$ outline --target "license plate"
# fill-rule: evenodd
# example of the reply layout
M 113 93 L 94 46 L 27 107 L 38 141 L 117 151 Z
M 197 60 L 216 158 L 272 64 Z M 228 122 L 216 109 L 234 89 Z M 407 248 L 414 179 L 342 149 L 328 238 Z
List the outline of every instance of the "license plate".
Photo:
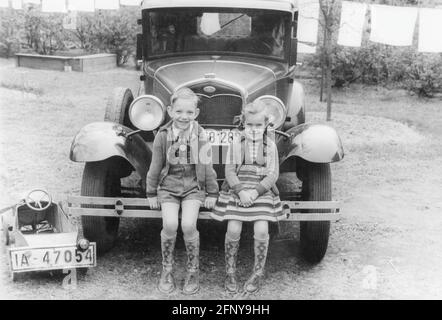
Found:
M 213 145 L 226 146 L 227 146 L 233 142 L 237 135 L 237 132 L 228 129 L 218 130 L 209 129 L 205 129 L 208 141 Z
M 96 247 L 95 243 L 91 243 L 88 249 L 84 251 L 79 250 L 76 246 L 59 246 L 40 248 L 13 248 L 9 249 L 10 267 L 12 271 L 25 271 L 48 270 L 82 267 L 96 267 Z

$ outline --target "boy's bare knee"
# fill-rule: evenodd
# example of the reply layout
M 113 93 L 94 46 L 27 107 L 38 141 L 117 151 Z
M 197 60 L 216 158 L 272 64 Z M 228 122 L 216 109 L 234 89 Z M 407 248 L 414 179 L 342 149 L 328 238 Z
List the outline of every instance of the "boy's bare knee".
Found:
M 176 234 L 178 227 L 178 221 L 169 220 L 163 219 L 163 231 L 168 235 L 172 235 Z
M 185 237 L 187 238 L 192 236 L 197 232 L 196 225 L 193 221 L 190 221 L 182 220 L 181 225 L 182 230 L 184 237 Z

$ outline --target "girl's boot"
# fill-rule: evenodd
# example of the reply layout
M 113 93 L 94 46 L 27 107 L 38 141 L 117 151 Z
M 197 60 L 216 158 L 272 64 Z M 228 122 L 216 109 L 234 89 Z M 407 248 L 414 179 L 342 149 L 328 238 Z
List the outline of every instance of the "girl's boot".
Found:
M 162 261 L 162 271 L 160 279 L 158 285 L 158 290 L 163 293 L 168 294 L 174 291 L 176 287 L 174 278 L 172 272 L 174 260 L 173 256 L 174 252 L 175 245 L 176 239 L 176 235 L 172 237 L 167 236 L 165 233 L 161 232 L 161 239 Z
M 183 294 L 195 294 L 200 289 L 199 282 L 199 233 L 197 232 L 195 237 L 191 239 L 185 239 L 185 243 L 187 254 L 187 262 L 186 266 L 187 270 L 187 273 L 183 289 Z
M 239 238 L 235 240 L 230 239 L 226 233 L 225 242 L 225 257 L 226 269 L 225 288 L 228 292 L 232 293 L 236 293 L 238 291 L 239 287 L 236 275 L 236 269 L 237 257 L 239 246 Z
M 255 260 L 253 272 L 249 279 L 245 282 L 244 287 L 244 291 L 251 293 L 257 292 L 261 288 L 261 283 L 264 273 L 264 269 L 267 256 L 269 242 L 269 238 L 263 240 L 255 238 L 254 243 Z

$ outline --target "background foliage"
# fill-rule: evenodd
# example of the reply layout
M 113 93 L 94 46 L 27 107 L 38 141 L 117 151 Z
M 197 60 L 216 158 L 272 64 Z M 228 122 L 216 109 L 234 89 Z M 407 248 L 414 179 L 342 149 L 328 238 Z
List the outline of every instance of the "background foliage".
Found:
M 76 30 L 64 30 L 63 25 L 63 18 L 67 15 L 42 13 L 39 7 L 31 6 L 24 10 L 0 9 L 0 56 L 10 58 L 18 51 L 28 51 L 44 54 L 69 54 L 68 49 L 75 49 L 89 53 L 97 53 L 101 52 L 116 53 L 119 65 L 126 63 L 135 54 L 136 46 L 136 34 L 142 31 L 137 24 L 137 20 L 140 16 L 140 11 L 138 7 L 121 7 L 119 11 L 107 10 L 98 10 L 93 13 L 78 13 Z M 333 44 L 330 56 L 332 67 L 332 79 L 334 87 L 343 87 L 355 82 L 373 85 L 385 85 L 402 87 L 419 95 L 430 97 L 442 91 L 442 54 L 418 54 L 416 42 L 412 47 L 401 48 L 368 42 L 369 29 L 368 16 L 362 46 L 358 48 L 345 47 L 336 45 L 340 13 L 340 4 L 336 2 L 338 7 L 333 18 Z M 322 43 L 322 31 L 320 26 L 317 54 L 305 56 L 304 65 L 311 68 L 310 73 L 320 73 L 320 68 L 324 59 Z M 381 0 L 373 2 L 394 5 L 416 5 L 416 0 Z M 322 27 L 324 22 L 320 19 L 319 23 Z
M 337 45 L 337 41 L 340 18 L 341 2 L 336 0 L 319 0 L 326 2 L 334 3 L 335 9 L 330 17 L 332 33 L 332 46 L 329 58 L 331 63 L 333 87 L 341 87 L 356 83 L 361 83 L 369 85 L 395 86 L 404 88 L 421 96 L 432 97 L 438 93 L 442 93 L 442 53 L 421 53 L 417 51 L 417 42 L 419 29 L 417 23 L 414 34 L 413 45 L 408 47 L 399 47 L 380 44 L 369 41 L 370 29 L 370 16 L 367 11 L 364 27 L 361 47 L 355 48 Z M 324 18 L 321 14 L 319 21 L 320 26 L 319 30 L 317 52 L 313 54 L 305 55 L 303 63 L 307 66 L 313 67 L 311 72 L 316 72 L 318 77 L 325 60 L 323 41 Z M 419 2 L 415 0 L 375 0 L 373 1 L 358 1 L 368 3 L 375 3 L 389 5 L 431 7 L 431 3 Z
M 121 7 L 119 11 L 107 10 L 98 10 L 93 13 L 78 13 L 76 30 L 67 30 L 63 28 L 63 20 L 67 14 L 41 12 L 40 8 L 31 6 L 23 10 L 4 9 L 0 10 L 0 56 L 8 58 L 20 51 L 30 51 L 42 54 L 68 54 L 67 49 L 80 49 L 85 52 L 92 53 L 105 52 L 117 54 L 119 64 L 126 63 L 135 52 L 136 40 L 136 34 L 140 32 L 140 27 L 136 24 L 140 14 L 139 7 Z

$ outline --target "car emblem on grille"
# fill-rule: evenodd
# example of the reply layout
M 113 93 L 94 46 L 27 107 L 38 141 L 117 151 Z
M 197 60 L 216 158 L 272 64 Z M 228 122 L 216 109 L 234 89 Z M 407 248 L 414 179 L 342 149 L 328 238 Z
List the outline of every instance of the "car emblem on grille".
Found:
M 214 93 L 216 90 L 216 88 L 212 86 L 207 86 L 203 88 L 203 91 L 207 93 Z

